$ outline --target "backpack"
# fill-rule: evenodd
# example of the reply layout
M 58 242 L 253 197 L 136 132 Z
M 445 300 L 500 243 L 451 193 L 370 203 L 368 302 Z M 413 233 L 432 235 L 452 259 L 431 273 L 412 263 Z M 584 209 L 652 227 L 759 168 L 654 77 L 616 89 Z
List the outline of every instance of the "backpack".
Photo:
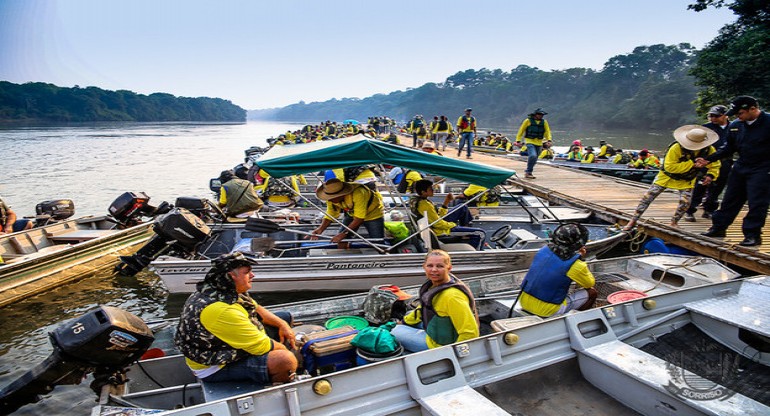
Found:
M 369 322 L 379 325 L 394 319 L 401 319 L 406 313 L 406 303 L 397 296 L 393 291 L 385 289 L 381 289 L 380 286 L 374 286 L 369 291 L 362 305 L 364 316 Z
M 418 135 L 423 135 L 427 134 L 427 131 L 424 126 L 420 126 L 418 130 L 417 131 Z
M 403 175 L 401 181 L 398 183 L 397 190 L 399 193 L 404 194 L 408 192 L 408 183 L 406 179 L 408 174 L 412 171 L 407 169 L 403 171 Z

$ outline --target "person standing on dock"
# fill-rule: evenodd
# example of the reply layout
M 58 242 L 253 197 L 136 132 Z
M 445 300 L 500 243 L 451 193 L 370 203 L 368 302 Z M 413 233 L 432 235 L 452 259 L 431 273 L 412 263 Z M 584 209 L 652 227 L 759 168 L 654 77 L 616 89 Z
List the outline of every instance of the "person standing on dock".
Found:
M 720 159 L 721 165 L 719 175 L 717 180 L 713 181 L 708 185 L 704 185 L 701 181 L 697 181 L 693 191 L 692 200 L 690 205 L 684 217 L 685 221 L 694 222 L 696 221 L 694 214 L 702 200 L 703 212 L 703 218 L 710 219 L 712 214 L 718 207 L 718 199 L 726 184 L 733 163 L 732 156 Z M 710 108 L 708 115 L 709 122 L 703 125 L 715 131 L 720 137 L 719 141 L 714 145 L 715 149 L 719 150 L 726 144 L 728 131 L 729 119 L 725 112 L 729 111 L 725 105 L 717 105 Z
M 458 149 L 457 156 L 460 157 L 464 146 L 467 145 L 467 159 L 472 159 L 472 144 L 477 132 L 476 128 L 477 124 L 476 119 L 471 114 L 473 109 L 469 108 L 465 108 L 465 114 L 459 117 L 456 124 L 459 135 Z
M 737 116 L 737 120 L 733 121 L 728 128 L 727 144 L 714 154 L 696 161 L 700 167 L 731 156 L 737 151 L 739 155 L 727 180 L 726 190 L 721 206 L 712 216 L 712 227 L 702 235 L 709 237 L 724 237 L 727 229 L 734 221 L 744 204 L 748 201 L 748 212 L 743 220 L 742 229 L 745 239 L 738 244 L 744 246 L 754 246 L 761 245 L 762 228 L 764 227 L 770 202 L 770 182 L 768 174 L 770 170 L 770 114 L 760 109 L 758 101 L 752 96 L 738 96 L 731 101 L 727 116 Z
M 533 179 L 537 178 L 533 174 L 534 168 L 540 154 L 541 148 L 544 140 L 552 140 L 551 131 L 548 122 L 543 118 L 547 113 L 541 108 L 537 108 L 533 113 L 529 114 L 525 120 L 521 123 L 515 140 L 520 141 L 524 136 L 528 159 L 525 174 L 525 179 Z
M 671 220 L 670 226 L 677 227 L 680 220 L 689 206 L 693 187 L 700 169 L 706 165 L 698 166 L 695 162 L 697 158 L 703 158 L 716 152 L 712 145 L 719 140 L 718 134 L 712 130 L 698 125 L 686 125 L 676 129 L 673 134 L 676 141 L 670 145 L 666 153 L 661 167 L 653 183 L 642 198 L 633 216 L 623 229 L 625 231 L 631 230 L 653 201 L 666 189 L 678 190 L 680 197 L 678 206 Z M 707 184 L 718 177 L 720 164 L 718 160 L 709 164 L 708 173 L 702 178 L 703 182 Z

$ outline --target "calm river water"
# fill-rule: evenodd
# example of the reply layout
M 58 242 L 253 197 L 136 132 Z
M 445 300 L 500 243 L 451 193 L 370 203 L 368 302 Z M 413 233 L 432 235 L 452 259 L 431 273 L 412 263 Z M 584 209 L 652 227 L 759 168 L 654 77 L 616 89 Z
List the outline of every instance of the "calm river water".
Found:
M 177 196 L 211 197 L 208 180 L 243 160 L 244 150 L 253 145 L 264 146 L 266 138 L 299 128 L 301 124 L 249 122 L 244 124 L 112 123 L 106 124 L 11 128 L 0 126 L 0 145 L 4 150 L 0 155 L 0 195 L 20 216 L 32 216 L 37 203 L 45 200 L 67 198 L 75 202 L 77 216 L 106 214 L 109 204 L 124 191 L 146 192 L 155 206 L 163 200 L 173 203 Z M 76 317 L 99 303 L 120 307 L 147 319 L 161 318 L 178 315 L 183 299 L 170 299 L 152 274 L 142 273 L 135 278 L 117 278 L 111 275 L 94 276 L 7 307 L 0 310 L 0 389 L 47 357 L 52 350 L 47 334 L 63 320 Z M 15 413 L 21 415 L 68 414 L 88 414 L 95 398 L 86 381 L 78 386 L 60 386 L 38 403 L 25 406 Z M 566 145 L 579 138 L 589 145 L 596 145 L 603 138 L 617 147 L 639 149 L 646 147 L 653 150 L 665 149 L 671 139 L 670 134 L 626 133 L 567 133 L 554 130 L 556 145 Z M 511 134 L 509 129 L 501 128 L 493 130 Z M 286 299 L 275 299 L 264 303 L 274 303 Z

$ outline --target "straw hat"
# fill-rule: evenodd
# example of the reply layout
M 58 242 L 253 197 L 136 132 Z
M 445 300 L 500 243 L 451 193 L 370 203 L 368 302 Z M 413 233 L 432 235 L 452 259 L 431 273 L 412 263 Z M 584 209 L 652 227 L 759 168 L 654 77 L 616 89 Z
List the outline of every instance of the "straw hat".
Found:
M 434 143 L 431 141 L 425 141 L 423 145 L 422 144 L 422 148 L 433 149 L 435 149 L 436 148 Z
M 675 139 L 683 148 L 690 150 L 699 150 L 707 147 L 715 143 L 719 140 L 719 135 L 711 129 L 698 125 L 685 125 L 676 129 L 673 133 Z
M 316 190 L 316 195 L 320 200 L 325 201 L 335 198 L 347 195 L 353 192 L 354 188 L 351 183 L 343 182 L 338 179 L 334 178 L 328 180 Z

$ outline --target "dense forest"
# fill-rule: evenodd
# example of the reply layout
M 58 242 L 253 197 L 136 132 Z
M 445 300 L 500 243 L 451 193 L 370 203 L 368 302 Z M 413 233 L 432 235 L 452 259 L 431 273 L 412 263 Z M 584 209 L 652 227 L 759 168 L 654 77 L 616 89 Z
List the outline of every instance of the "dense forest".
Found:
M 696 51 L 690 44 L 639 46 L 631 54 L 611 57 L 600 71 L 583 68 L 574 68 L 556 71 L 546 71 L 523 65 L 508 71 L 493 69 L 468 70 L 456 73 L 440 83 L 428 83 L 417 88 L 372 96 L 363 99 L 351 98 L 310 103 L 301 102 L 273 111 L 270 118 L 281 120 L 316 120 L 354 118 L 364 118 L 374 115 L 388 115 L 399 120 L 408 120 L 415 114 L 422 114 L 427 117 L 444 114 L 454 119 L 467 107 L 472 107 L 482 125 L 495 125 L 518 124 L 529 113 L 539 106 L 545 108 L 552 123 L 564 127 L 580 128 L 601 127 L 668 128 L 695 119 L 692 103 L 697 93 L 694 77 L 688 74 Z
M 499 69 L 471 69 L 459 72 L 438 83 L 428 83 L 416 88 L 363 98 L 348 98 L 309 103 L 302 102 L 282 108 L 249 112 L 249 118 L 296 121 L 355 118 L 365 120 L 368 116 L 387 115 L 403 121 L 418 113 L 430 117 L 443 114 L 453 118 L 459 116 L 465 107 L 473 107 L 481 125 L 493 126 L 516 125 L 529 113 L 539 107 L 545 108 L 552 123 L 562 128 L 626 128 L 660 130 L 699 120 L 712 104 L 725 104 L 735 95 L 752 95 L 765 105 L 770 99 L 770 17 L 770 2 L 750 0 L 698 0 L 688 8 L 696 12 L 712 7 L 727 7 L 737 15 L 737 21 L 720 29 L 720 35 L 699 51 L 688 44 L 639 46 L 630 53 L 609 58 L 600 70 L 581 68 L 547 71 L 524 65 L 506 71 Z
M 246 120 L 246 111 L 227 100 L 203 97 L 196 98 L 178 97 L 163 93 L 144 95 L 125 90 L 109 91 L 94 87 L 79 88 L 81 87 L 65 88 L 46 83 L 34 83 L 16 84 L 0 80 L 0 121 L 60 122 L 126 121 L 149 122 L 176 121 L 206 121 L 241 122 Z

